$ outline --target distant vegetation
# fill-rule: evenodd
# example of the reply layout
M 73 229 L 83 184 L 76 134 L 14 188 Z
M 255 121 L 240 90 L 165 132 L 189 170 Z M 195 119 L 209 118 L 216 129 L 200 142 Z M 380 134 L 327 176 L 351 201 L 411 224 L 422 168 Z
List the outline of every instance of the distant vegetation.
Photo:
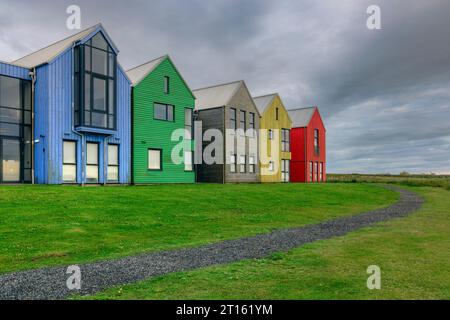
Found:
M 363 182 L 368 183 L 379 183 L 398 184 L 412 186 L 427 186 L 445 188 L 450 191 L 450 175 L 422 174 L 411 174 L 404 172 L 399 175 L 383 174 L 327 174 L 327 181 L 333 183 L 359 183 Z

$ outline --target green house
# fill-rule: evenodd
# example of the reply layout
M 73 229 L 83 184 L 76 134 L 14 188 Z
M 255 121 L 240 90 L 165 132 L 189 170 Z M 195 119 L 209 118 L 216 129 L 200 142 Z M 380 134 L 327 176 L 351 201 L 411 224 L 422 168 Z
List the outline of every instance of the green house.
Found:
M 193 112 L 195 104 L 195 97 L 173 63 L 169 56 L 164 56 L 127 71 L 128 76 L 132 83 L 132 175 L 133 183 L 138 184 L 167 183 L 195 183 L 195 178 L 193 159 Z

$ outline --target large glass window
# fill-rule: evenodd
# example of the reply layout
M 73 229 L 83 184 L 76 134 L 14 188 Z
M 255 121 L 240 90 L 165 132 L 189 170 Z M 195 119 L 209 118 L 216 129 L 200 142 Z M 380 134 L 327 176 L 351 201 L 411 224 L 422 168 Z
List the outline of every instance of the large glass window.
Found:
M 106 129 L 115 129 L 116 125 L 116 103 L 115 99 L 116 91 L 116 55 L 100 32 L 85 44 L 78 47 L 74 50 L 75 72 L 74 76 L 75 82 L 74 103 L 75 107 L 74 116 L 74 123 L 76 126 L 81 125 L 91 127 Z M 84 109 L 84 113 L 79 111 Z
M 237 126 L 237 122 L 236 117 L 237 113 L 236 109 L 232 108 L 230 108 L 230 129 L 235 130 L 236 130 Z
M 230 157 L 230 172 L 232 173 L 236 173 L 236 157 L 238 157 L 234 154 L 231 154 Z
M 245 132 L 246 128 L 246 112 L 244 111 L 240 111 L 240 129 L 244 130 Z
M 86 182 L 89 183 L 98 183 L 99 181 L 99 147 L 97 143 L 87 143 L 86 162 Z
M 319 131 L 320 130 L 316 129 L 314 131 L 314 151 L 316 155 L 320 155 L 320 151 L 319 138 Z
M 162 150 L 158 149 L 149 149 L 148 152 L 148 169 L 151 170 L 162 170 Z
M 114 144 L 109 144 L 108 147 L 108 165 L 107 178 L 108 182 L 118 182 L 119 180 L 119 146 Z
M 63 141 L 63 183 L 76 183 L 77 169 L 76 143 L 76 141 Z
M 313 162 L 310 162 L 309 165 L 309 181 L 312 182 L 313 182 Z
M 290 160 L 287 160 L 283 159 L 282 162 L 282 182 L 289 182 L 290 178 Z
M 290 152 L 290 130 L 288 129 L 282 129 L 282 151 L 285 152 Z
M 159 120 L 169 121 L 173 122 L 174 120 L 174 106 L 165 104 L 155 103 L 154 106 L 154 119 Z
M 0 182 L 31 182 L 31 138 L 31 83 L 32 82 L 0 75 Z
M 249 173 L 255 173 L 256 169 L 256 165 L 255 156 L 249 156 Z
M 190 108 L 185 108 L 185 126 L 186 134 L 185 139 L 190 140 L 192 139 L 193 129 L 193 110 Z

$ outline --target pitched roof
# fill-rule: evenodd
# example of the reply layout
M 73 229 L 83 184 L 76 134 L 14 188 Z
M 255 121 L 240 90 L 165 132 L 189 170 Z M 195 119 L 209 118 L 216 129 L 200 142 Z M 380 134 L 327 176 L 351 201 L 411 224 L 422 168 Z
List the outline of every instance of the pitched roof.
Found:
M 289 115 L 291 118 L 293 124 L 292 127 L 294 128 L 298 128 L 307 127 L 314 113 L 317 109 L 317 107 L 311 107 L 307 108 L 302 108 L 298 109 L 288 110 Z
M 263 96 L 255 97 L 253 99 L 260 114 L 262 115 L 270 105 L 270 104 L 273 100 L 278 94 L 276 93 L 272 94 L 266 95 Z
M 141 65 L 131 69 L 125 72 L 131 81 L 133 86 L 137 85 L 140 82 L 149 74 L 163 61 L 169 56 L 167 55 L 163 56 L 145 63 Z
M 116 49 L 114 45 L 107 35 L 103 28 L 101 24 L 96 25 L 88 28 L 64 39 L 54 43 L 33 53 L 32 53 L 12 62 L 12 64 L 23 67 L 28 68 L 32 68 L 50 62 L 60 54 L 72 46 L 75 42 L 80 41 L 84 39 L 97 30 L 101 30 L 109 41 L 110 41 L 113 48 Z
M 193 92 L 196 98 L 196 109 L 200 110 L 203 109 L 207 109 L 224 106 L 228 104 L 235 94 L 243 84 L 244 82 L 242 80 L 233 82 L 204 88 L 193 90 Z

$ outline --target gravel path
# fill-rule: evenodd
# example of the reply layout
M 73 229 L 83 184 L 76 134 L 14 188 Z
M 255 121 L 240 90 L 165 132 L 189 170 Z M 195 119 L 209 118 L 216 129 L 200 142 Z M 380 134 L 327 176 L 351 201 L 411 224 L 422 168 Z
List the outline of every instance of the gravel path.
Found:
M 401 196 L 400 201 L 387 208 L 372 211 L 353 216 L 340 218 L 318 224 L 297 228 L 278 230 L 268 234 L 263 234 L 246 238 L 221 242 L 190 249 L 181 249 L 140 255 L 109 261 L 81 265 L 82 291 L 69 291 L 66 285 L 67 277 L 67 267 L 46 268 L 8 274 L 0 276 L 0 299 L 62 299 L 73 293 L 88 294 L 93 294 L 112 286 L 130 283 L 169 273 L 188 270 L 215 265 L 232 263 L 243 259 L 260 258 L 266 257 L 276 252 L 287 251 L 302 245 L 316 241 L 344 235 L 352 231 L 394 218 L 403 217 L 419 209 L 424 200 L 416 194 L 393 186 L 385 187 L 398 192 Z

